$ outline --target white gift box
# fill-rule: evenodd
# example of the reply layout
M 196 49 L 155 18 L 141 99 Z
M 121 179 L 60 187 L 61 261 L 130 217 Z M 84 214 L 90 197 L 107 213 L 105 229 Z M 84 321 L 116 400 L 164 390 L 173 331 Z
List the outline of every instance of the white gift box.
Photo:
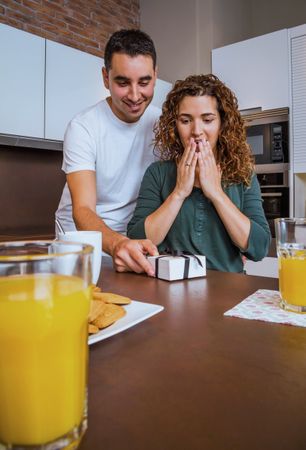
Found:
M 181 256 L 161 255 L 159 256 L 148 256 L 147 258 L 155 272 L 155 276 L 161 279 L 170 281 L 183 279 L 186 278 L 193 278 L 206 276 L 206 257 L 201 255 L 187 255 Z M 201 263 L 200 265 L 199 260 Z

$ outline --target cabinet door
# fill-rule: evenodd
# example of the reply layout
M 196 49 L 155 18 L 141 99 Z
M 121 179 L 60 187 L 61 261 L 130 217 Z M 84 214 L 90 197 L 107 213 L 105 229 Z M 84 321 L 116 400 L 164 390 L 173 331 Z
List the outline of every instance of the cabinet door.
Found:
M 0 23 L 0 58 L 1 62 L 0 79 L 0 133 L 24 136 L 44 138 L 44 70 L 45 48 L 45 40 L 32 34 L 25 32 Z
M 288 48 L 288 30 L 282 30 L 212 50 L 212 71 L 216 75 L 232 89 L 238 98 L 239 106 L 240 110 L 256 108 L 261 108 L 264 110 L 285 107 L 289 107 L 289 79 L 288 75 L 289 71 Z
M 102 74 L 103 59 L 95 56 L 55 42 L 46 40 L 46 82 L 45 139 L 63 140 L 66 127 L 75 114 L 96 103 L 108 95 L 108 90 L 104 89 Z
M 291 134 L 292 138 L 291 140 L 293 167 L 293 173 L 306 173 L 306 25 L 289 29 L 290 43 L 291 65 L 291 105 L 290 110 Z
M 154 92 L 154 96 L 152 100 L 152 104 L 158 107 L 162 108 L 163 103 L 165 100 L 168 93 L 171 89 L 172 88 L 172 84 L 163 80 L 157 78 Z

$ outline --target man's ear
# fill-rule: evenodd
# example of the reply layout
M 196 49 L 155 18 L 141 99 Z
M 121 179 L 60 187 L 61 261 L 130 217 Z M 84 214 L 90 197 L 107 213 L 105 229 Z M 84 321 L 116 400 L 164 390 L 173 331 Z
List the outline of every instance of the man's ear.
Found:
M 109 75 L 105 67 L 102 68 L 102 73 L 104 85 L 106 89 L 109 89 Z

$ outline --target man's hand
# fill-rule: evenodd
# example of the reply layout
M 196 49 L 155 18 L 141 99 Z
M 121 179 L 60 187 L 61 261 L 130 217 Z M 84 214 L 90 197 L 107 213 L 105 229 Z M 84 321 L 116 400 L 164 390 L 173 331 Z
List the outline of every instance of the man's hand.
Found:
M 112 254 L 115 269 L 119 272 L 123 272 L 132 271 L 139 273 L 146 272 L 150 276 L 155 276 L 154 271 L 144 255 L 148 254 L 154 256 L 158 255 L 158 251 L 156 246 L 148 239 L 140 240 L 134 240 L 124 237 L 115 244 Z

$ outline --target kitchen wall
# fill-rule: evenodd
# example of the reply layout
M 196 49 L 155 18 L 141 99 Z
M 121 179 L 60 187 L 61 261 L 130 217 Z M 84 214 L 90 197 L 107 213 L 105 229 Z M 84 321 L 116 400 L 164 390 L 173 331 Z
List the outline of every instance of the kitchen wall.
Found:
M 159 77 L 173 83 L 177 78 L 182 78 L 192 73 L 206 73 L 211 72 L 211 49 L 216 48 L 246 39 L 281 29 L 295 26 L 306 23 L 306 0 L 191 0 L 187 3 L 182 0 L 154 0 L 140 0 L 140 20 L 141 28 L 149 33 L 153 39 L 157 48 L 159 68 Z
M 139 0 L 22 0 L 6 0 L 0 2 L 0 22 L 57 42 L 67 45 L 92 54 L 103 57 L 105 45 L 110 35 L 115 31 L 122 28 L 139 28 L 140 19 Z
M 253 37 L 272 32 L 281 29 L 294 27 L 306 23 L 306 0 L 251 0 L 251 20 L 250 37 Z

